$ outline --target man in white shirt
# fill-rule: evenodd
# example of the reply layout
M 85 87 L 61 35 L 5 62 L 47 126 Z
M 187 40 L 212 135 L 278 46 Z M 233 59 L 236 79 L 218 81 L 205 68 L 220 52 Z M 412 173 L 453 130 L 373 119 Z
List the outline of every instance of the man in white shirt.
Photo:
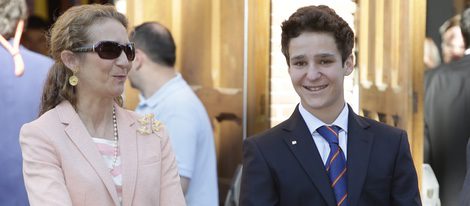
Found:
M 130 39 L 135 43 L 136 51 L 136 57 L 133 63 L 133 67 L 129 73 L 129 79 L 132 86 L 140 91 L 140 102 L 135 111 L 141 114 L 153 113 L 156 119 L 163 122 L 168 129 L 173 148 L 175 152 L 179 170 L 182 187 L 188 206 L 218 206 L 218 194 L 215 149 L 213 133 L 208 115 L 202 103 L 181 75 L 175 71 L 174 66 L 176 59 L 176 47 L 170 31 L 162 25 L 156 22 L 148 22 L 137 26 L 131 34 Z

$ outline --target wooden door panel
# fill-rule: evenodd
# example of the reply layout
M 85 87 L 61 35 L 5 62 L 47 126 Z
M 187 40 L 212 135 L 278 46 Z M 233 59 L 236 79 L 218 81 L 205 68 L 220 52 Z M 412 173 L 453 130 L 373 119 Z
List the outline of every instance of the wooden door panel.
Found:
M 423 137 L 423 117 L 422 106 L 423 92 L 423 71 L 424 67 L 422 54 L 425 26 L 425 0 L 410 1 L 406 0 L 389 1 L 383 0 L 360 0 L 358 12 L 359 22 L 358 27 L 358 64 L 360 75 L 360 110 L 363 115 L 406 130 L 408 134 L 413 157 L 419 178 L 421 177 Z

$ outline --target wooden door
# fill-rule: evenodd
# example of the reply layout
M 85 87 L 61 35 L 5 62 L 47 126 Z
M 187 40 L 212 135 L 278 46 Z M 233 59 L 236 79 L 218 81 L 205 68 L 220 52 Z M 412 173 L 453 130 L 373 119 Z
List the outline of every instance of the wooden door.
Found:
M 423 44 L 425 36 L 425 22 L 426 0 L 398 0 L 394 1 L 382 0 L 360 0 L 358 11 L 358 58 L 358 68 L 360 75 L 360 109 L 363 115 L 406 130 L 408 135 L 414 161 L 420 179 L 423 157 L 423 72 L 424 68 L 423 59 Z

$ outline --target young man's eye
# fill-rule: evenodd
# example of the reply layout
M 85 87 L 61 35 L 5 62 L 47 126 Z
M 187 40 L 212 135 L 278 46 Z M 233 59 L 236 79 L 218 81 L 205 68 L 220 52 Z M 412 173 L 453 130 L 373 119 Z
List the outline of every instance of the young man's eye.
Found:
M 320 62 L 319 63 L 323 65 L 324 64 L 329 64 L 333 62 L 330 60 L 320 60 Z
M 298 62 L 294 62 L 293 65 L 298 66 L 303 66 L 307 65 L 307 62 L 303 61 L 296 61 Z

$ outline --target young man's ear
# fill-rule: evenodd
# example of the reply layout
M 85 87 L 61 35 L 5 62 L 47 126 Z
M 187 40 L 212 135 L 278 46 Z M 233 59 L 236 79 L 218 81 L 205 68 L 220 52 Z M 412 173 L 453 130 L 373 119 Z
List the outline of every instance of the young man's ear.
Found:
M 352 54 L 345 60 L 344 64 L 345 74 L 343 75 L 347 76 L 351 74 L 354 69 L 354 55 Z
M 67 50 L 65 50 L 61 52 L 61 56 L 60 57 L 65 66 L 75 72 L 77 72 L 76 69 L 78 69 L 79 65 L 79 60 L 77 55 L 71 51 Z

